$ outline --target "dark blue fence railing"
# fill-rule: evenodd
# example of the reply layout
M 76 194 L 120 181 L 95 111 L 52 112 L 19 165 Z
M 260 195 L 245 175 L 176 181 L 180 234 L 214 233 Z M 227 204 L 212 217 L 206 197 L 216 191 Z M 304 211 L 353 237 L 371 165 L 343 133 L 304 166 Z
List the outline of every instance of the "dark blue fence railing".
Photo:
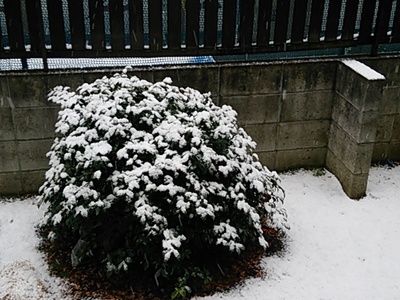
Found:
M 155 56 L 206 55 L 229 55 L 266 53 L 352 47 L 366 45 L 371 45 L 371 55 L 378 54 L 379 44 L 395 44 L 400 42 L 400 7 L 397 0 L 0 0 L 0 58 L 43 58 L 45 66 L 47 58 Z

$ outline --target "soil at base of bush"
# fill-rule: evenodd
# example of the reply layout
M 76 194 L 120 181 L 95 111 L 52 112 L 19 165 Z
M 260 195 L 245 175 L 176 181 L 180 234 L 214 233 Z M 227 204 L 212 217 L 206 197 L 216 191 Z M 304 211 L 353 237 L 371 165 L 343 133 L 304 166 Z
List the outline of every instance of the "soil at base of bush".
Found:
M 160 289 L 155 282 L 142 274 L 135 274 L 133 273 L 128 276 L 116 278 L 112 281 L 98 270 L 95 265 L 86 265 L 74 268 L 71 266 L 70 253 L 72 246 L 68 244 L 58 245 L 49 242 L 44 237 L 48 234 L 43 230 L 39 233 L 42 237 L 42 242 L 39 249 L 46 255 L 48 265 L 52 274 L 65 279 L 69 282 L 68 295 L 75 299 L 91 299 L 98 298 L 112 300 L 121 299 L 130 300 L 153 299 L 158 300 L 167 299 L 171 299 L 171 290 Z M 284 236 L 271 229 L 263 229 L 266 235 L 266 239 L 270 246 L 266 252 L 258 248 L 250 247 L 243 252 L 242 255 L 233 261 L 217 263 L 212 258 L 208 267 L 212 279 L 210 283 L 200 289 L 189 295 L 189 297 L 210 295 L 219 292 L 227 291 L 241 283 L 246 279 L 253 277 L 264 277 L 265 273 L 260 264 L 262 257 L 278 253 L 284 250 Z

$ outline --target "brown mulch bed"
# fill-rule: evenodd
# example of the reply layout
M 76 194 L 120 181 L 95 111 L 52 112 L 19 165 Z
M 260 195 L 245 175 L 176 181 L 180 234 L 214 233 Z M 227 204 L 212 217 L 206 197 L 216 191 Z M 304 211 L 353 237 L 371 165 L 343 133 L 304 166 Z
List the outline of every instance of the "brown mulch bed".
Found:
M 45 253 L 52 274 L 65 279 L 69 282 L 69 288 L 68 295 L 73 297 L 73 299 L 93 299 L 98 298 L 112 300 L 122 299 L 131 300 L 151 299 L 160 300 L 171 298 L 171 292 L 157 287 L 154 280 L 150 280 L 139 274 L 134 274 L 134 279 L 125 277 L 112 281 L 93 266 L 87 265 L 86 266 L 73 268 L 70 261 L 70 253 L 71 245 L 57 246 L 43 239 L 40 250 Z M 263 269 L 260 265 L 261 259 L 266 255 L 270 255 L 284 250 L 283 236 L 272 230 L 268 229 L 264 229 L 268 241 L 270 245 L 267 253 L 261 249 L 249 248 L 243 252 L 241 256 L 233 262 L 227 263 L 215 264 L 208 266 L 211 273 L 212 281 L 201 289 L 189 295 L 189 297 L 210 295 L 219 292 L 227 291 L 240 284 L 246 279 L 253 277 L 264 277 L 265 274 Z M 48 234 L 42 232 L 38 233 L 43 236 Z

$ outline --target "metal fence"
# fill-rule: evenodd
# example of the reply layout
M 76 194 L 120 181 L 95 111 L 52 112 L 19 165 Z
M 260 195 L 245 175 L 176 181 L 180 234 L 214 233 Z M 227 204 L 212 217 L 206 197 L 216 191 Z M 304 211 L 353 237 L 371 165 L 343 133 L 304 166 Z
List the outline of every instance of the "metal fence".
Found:
M 371 55 L 377 55 L 379 44 L 400 43 L 400 8 L 397 0 L 0 0 L 0 58 L 42 58 L 45 70 L 48 58 L 121 57 L 146 56 L 221 55 L 250 54 L 318 49 L 353 47 L 359 45 L 370 45 Z

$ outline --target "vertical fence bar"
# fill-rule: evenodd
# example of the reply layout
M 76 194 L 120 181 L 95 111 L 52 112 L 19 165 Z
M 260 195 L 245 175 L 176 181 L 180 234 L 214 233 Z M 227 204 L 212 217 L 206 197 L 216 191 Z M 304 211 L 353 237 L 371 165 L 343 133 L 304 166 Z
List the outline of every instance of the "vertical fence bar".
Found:
M 143 36 L 144 40 L 143 41 L 143 45 L 144 49 L 149 49 L 150 47 L 150 39 L 149 20 L 149 5 L 148 0 L 143 0 Z
M 358 38 L 360 33 L 360 29 L 361 23 L 362 12 L 364 1 L 365 0 L 359 0 L 357 10 L 357 14 L 356 18 L 354 31 L 353 36 L 353 38 Z
M 149 14 L 150 46 L 152 52 L 159 52 L 163 47 L 163 30 L 162 7 L 163 2 L 159 0 L 155 1 L 151 0 L 148 4 L 149 4 L 148 8 Z
M 107 10 L 104 6 L 104 14 L 105 30 L 106 40 L 112 48 L 113 51 L 121 51 L 125 50 L 130 47 L 129 21 L 129 11 L 128 2 L 123 0 L 108 0 L 109 2 L 108 6 L 109 22 L 106 21 Z M 110 37 L 107 37 L 108 33 L 107 34 L 108 29 L 110 32 Z M 124 15 L 127 14 L 127 16 Z
M 26 4 L 25 0 L 20 0 L 21 14 L 22 21 L 22 25 L 24 40 L 24 46 L 26 51 L 30 51 L 31 49 L 31 42 L 29 33 L 28 20 L 27 15 Z
M 167 49 L 168 47 L 168 37 L 169 33 L 168 32 L 168 0 L 162 0 L 162 47 L 163 49 Z M 176 7 L 173 8 L 176 10 Z
M 43 29 L 44 38 L 45 48 L 47 49 L 51 49 L 52 47 L 51 37 L 50 32 L 50 28 L 48 11 L 47 4 L 47 0 L 42 0 L 40 1 L 41 7 L 41 11 L 40 9 L 42 19 Z
M 376 25 L 378 17 L 379 6 L 380 2 L 381 1 L 377 0 L 375 3 L 373 19 L 372 18 L 372 23 L 371 36 L 374 36 L 375 34 Z
M 64 16 L 66 14 L 65 10 L 68 9 L 69 21 L 71 36 L 71 48 L 75 51 L 82 51 L 86 49 L 87 39 L 84 17 L 83 5 L 82 1 L 70 0 L 68 2 L 68 7 L 63 5 Z M 72 56 L 74 53 L 72 51 Z
M 112 46 L 111 23 L 110 25 L 110 9 L 109 0 L 103 0 L 103 15 L 104 29 L 105 43 L 105 47 L 107 50 L 111 50 Z
M 324 2 L 324 6 L 322 20 L 320 35 L 320 41 L 324 41 L 326 37 L 326 31 L 328 18 L 328 14 L 329 8 L 330 0 L 325 0 Z
M 256 46 L 257 44 L 258 27 L 259 11 L 259 0 L 255 0 L 254 2 L 253 21 L 252 35 L 251 44 L 252 46 Z
M 199 26 L 199 20 L 200 4 L 199 0 L 194 0 L 196 1 L 191 0 L 190 5 L 186 5 L 187 12 L 186 10 L 187 16 L 187 27 L 186 46 L 187 48 L 196 49 L 198 48 L 199 42 L 198 44 Z
M 364 1 L 364 2 L 361 19 L 360 27 L 359 42 L 362 44 L 368 44 L 372 43 L 371 32 L 374 15 L 376 0 L 367 0 L 369 1 Z
M 181 48 L 184 49 L 186 48 L 186 44 L 187 28 L 187 21 L 186 4 L 186 0 L 181 0 L 181 38 L 180 45 L 181 43 Z
M 308 42 L 315 43 L 319 43 L 320 41 L 321 36 L 324 36 L 325 32 L 323 35 L 321 34 L 323 19 L 323 14 L 325 6 L 325 3 L 322 1 L 312 1 L 312 8 L 309 31 L 308 32 Z
M 62 0 L 62 5 L 63 21 L 64 29 L 65 41 L 65 45 L 66 49 L 72 49 L 72 39 L 71 32 L 70 19 L 69 12 L 68 1 L 66 0 Z
M 387 35 L 392 35 L 393 26 L 396 12 L 397 6 L 397 0 L 393 0 L 392 3 L 390 15 L 388 27 L 387 31 Z
M 257 35 L 257 46 L 264 46 L 269 45 L 270 35 L 270 27 L 272 12 L 272 1 L 260 1 L 259 4 L 258 28 Z
M 400 5 L 396 5 L 396 9 L 393 23 L 392 28 L 392 34 L 391 32 L 392 39 L 391 41 L 396 43 L 400 41 Z M 393 0 L 397 2 L 399 0 Z
M 179 51 L 182 47 L 182 9 L 183 11 L 182 5 L 187 1 L 177 0 L 168 0 L 168 17 L 167 15 L 168 22 L 166 27 L 167 31 L 167 35 L 168 49 L 173 49 Z M 186 30 L 186 18 L 184 22 L 185 24 L 185 32 Z
M 240 44 L 239 40 L 240 40 L 241 19 L 241 0 L 236 0 L 236 7 L 235 26 L 234 43 L 234 47 L 238 47 Z M 249 2 L 251 1 L 245 0 Z
M 205 30 L 205 0 L 199 0 L 200 5 L 199 18 L 199 30 L 198 43 L 198 47 L 200 48 L 204 48 L 204 44 L 205 36 L 204 32 Z
M 345 17 L 344 17 L 342 33 L 342 40 L 345 41 L 355 40 L 354 35 L 356 23 L 357 16 L 359 5 L 359 1 L 357 0 L 347 0 Z
M 84 19 L 85 37 L 85 45 L 86 49 L 92 49 L 92 40 L 90 19 L 89 6 L 89 0 L 83 0 L 83 15 Z
M 294 17 L 294 14 L 295 0 L 290 0 L 289 11 L 287 28 L 286 37 L 286 43 L 291 43 L 292 37 L 292 33 Z
M 144 1 L 140 0 L 128 0 L 129 12 L 129 27 L 130 43 L 131 49 L 139 51 L 150 47 L 149 42 L 149 34 L 146 38 L 146 44 L 145 41 L 145 37 L 144 33 L 145 31 L 144 24 L 147 23 L 147 33 L 148 31 L 148 19 L 145 23 L 143 12 L 147 9 L 144 8 Z M 148 6 L 147 11 L 148 12 Z M 147 15 L 148 18 L 148 13 Z
M 346 10 L 346 5 L 348 0 L 342 0 L 341 5 L 339 19 L 338 27 L 336 37 L 337 41 L 338 40 L 342 39 L 343 30 L 345 14 Z
M 217 41 L 216 45 L 218 49 L 219 48 L 222 47 L 223 29 L 223 17 L 224 5 L 224 1 L 222 0 L 218 0 L 217 20 Z
M 240 20 L 239 45 L 241 49 L 252 48 L 254 38 L 256 42 L 257 35 L 254 36 L 254 32 L 253 32 L 255 24 L 258 25 L 258 17 L 255 21 L 254 15 L 255 7 L 257 0 L 242 0 L 241 5 Z
M 129 49 L 131 49 L 130 27 L 130 21 L 129 4 L 129 0 L 123 0 L 123 22 L 124 42 L 124 48 L 128 50 Z
M 68 25 L 70 20 L 64 20 L 64 13 L 63 9 L 64 1 L 58 0 L 47 1 L 48 17 L 49 25 L 50 29 L 51 41 L 51 50 L 55 52 L 58 51 L 64 51 L 67 49 L 66 44 L 66 38 L 67 40 L 65 29 L 65 23 L 68 22 Z M 71 44 L 71 38 L 69 35 L 69 44 Z M 68 12 L 68 5 L 66 9 Z M 69 30 L 69 24 L 67 29 Z
M 218 6 L 218 2 L 216 1 L 206 1 L 205 4 L 205 17 L 206 15 L 205 30 L 204 34 L 205 42 L 205 47 L 209 49 L 213 49 L 213 51 L 216 47 L 217 39 L 217 20 Z M 221 21 L 222 23 L 222 18 Z M 222 39 L 221 42 L 222 44 Z
M 293 21 L 291 32 L 291 44 L 300 44 L 304 42 L 304 34 L 306 31 L 308 36 L 308 27 L 306 30 L 306 26 L 310 27 L 309 26 L 311 15 L 311 5 L 310 1 L 301 1 L 296 1 L 293 8 L 294 12 Z M 309 9 L 309 11 L 306 10 Z
M 4 1 L 2 0 L 0 0 L 0 20 L 1 34 L 2 48 L 5 50 L 10 50 L 10 46 L 8 32 L 6 17 L 5 12 Z
M 272 6 L 270 23 L 269 40 L 269 44 L 272 45 L 274 44 L 275 38 L 275 28 L 277 16 L 277 0 L 273 0 L 272 2 Z
M 312 0 L 308 0 L 307 2 L 306 11 L 306 16 L 304 30 L 303 38 L 303 42 L 308 42 L 309 33 L 310 27 L 311 18 L 312 6 Z
M 338 38 L 338 31 L 339 25 L 342 6 L 342 5 L 334 5 L 338 2 L 332 1 L 330 1 L 328 16 L 325 35 L 325 41 L 336 41 Z M 341 4 L 343 4 L 343 0 L 339 0 Z M 343 17 L 344 15 L 344 9 L 343 11 Z
M 89 0 L 89 15 L 91 34 L 92 45 L 92 49 L 98 53 L 105 50 L 110 50 L 111 41 L 107 48 L 107 41 L 105 33 L 106 31 L 106 26 L 105 21 L 104 3 L 107 1 L 106 5 L 108 6 L 109 0 Z
M 225 0 L 224 2 L 223 13 L 223 35 L 222 40 L 223 48 L 226 49 L 232 49 L 235 45 L 235 40 L 236 18 L 236 6 L 237 0 Z M 226 53 L 228 52 L 225 50 L 225 54 Z
M 284 45 L 284 49 L 282 50 L 286 50 L 287 35 L 288 25 L 289 15 L 290 1 L 292 0 L 279 0 L 278 2 L 277 0 L 276 19 L 274 31 L 274 44 L 282 44 Z

